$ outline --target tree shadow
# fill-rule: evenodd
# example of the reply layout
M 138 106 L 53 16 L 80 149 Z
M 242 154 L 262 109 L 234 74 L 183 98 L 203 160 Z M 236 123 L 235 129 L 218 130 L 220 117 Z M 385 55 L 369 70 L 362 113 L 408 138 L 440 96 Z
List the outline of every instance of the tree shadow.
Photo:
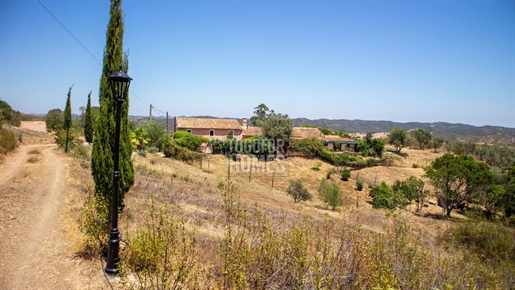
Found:
M 441 214 L 427 213 L 415 213 L 415 212 L 412 214 L 426 218 L 430 218 L 436 220 L 448 220 L 449 218 L 445 215 Z
M 404 152 L 400 152 L 395 150 L 389 152 L 391 153 L 401 157 L 406 158 L 410 155 Z

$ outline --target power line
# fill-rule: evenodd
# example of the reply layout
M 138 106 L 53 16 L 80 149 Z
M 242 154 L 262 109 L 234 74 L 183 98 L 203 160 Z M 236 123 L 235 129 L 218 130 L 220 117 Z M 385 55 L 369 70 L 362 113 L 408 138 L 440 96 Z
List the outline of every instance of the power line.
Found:
M 166 113 L 159 109 L 154 106 L 151 107 L 164 115 L 166 115 Z
M 81 43 L 67 28 L 44 4 L 39 0 L 38 1 L 53 18 L 70 34 L 82 47 L 83 49 L 87 51 L 90 56 L 94 59 L 95 59 L 98 64 L 102 65 L 100 61 Z
M 38 1 L 43 7 L 70 35 L 74 38 L 76 42 L 80 44 L 83 49 L 95 60 L 98 64 L 102 66 L 102 63 L 85 47 L 74 35 L 52 12 L 39 0 Z M 148 106 L 149 105 L 136 95 L 136 94 L 129 90 L 130 93 L 140 101 L 144 104 Z

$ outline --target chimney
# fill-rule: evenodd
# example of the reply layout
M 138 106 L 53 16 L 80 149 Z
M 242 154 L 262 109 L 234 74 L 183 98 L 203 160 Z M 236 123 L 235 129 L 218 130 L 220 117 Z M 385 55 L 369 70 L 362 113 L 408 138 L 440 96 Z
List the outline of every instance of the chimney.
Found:
M 248 118 L 244 117 L 242 119 L 242 128 L 246 129 L 248 128 L 247 125 L 247 119 Z

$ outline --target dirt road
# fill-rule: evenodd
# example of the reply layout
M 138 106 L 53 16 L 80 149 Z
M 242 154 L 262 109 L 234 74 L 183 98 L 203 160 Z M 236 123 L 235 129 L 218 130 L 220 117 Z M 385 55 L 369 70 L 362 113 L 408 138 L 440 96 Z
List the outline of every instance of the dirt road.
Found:
M 67 210 L 66 199 L 68 195 L 67 184 L 67 173 L 68 157 L 56 149 L 56 145 L 31 145 L 18 148 L 16 153 L 6 158 L 0 167 L 0 289 L 108 289 L 100 269 L 92 269 L 92 263 L 76 257 L 69 243 L 64 216 Z

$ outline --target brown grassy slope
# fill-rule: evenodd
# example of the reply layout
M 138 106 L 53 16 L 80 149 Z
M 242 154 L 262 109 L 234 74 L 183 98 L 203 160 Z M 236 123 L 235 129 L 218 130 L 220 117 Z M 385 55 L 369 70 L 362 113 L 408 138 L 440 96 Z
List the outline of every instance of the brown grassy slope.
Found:
M 348 182 L 340 180 L 339 172 L 333 174 L 330 179 L 339 185 L 344 195 L 344 205 L 340 212 L 327 210 L 317 196 L 317 189 L 320 181 L 333 166 L 324 162 L 318 171 L 311 170 L 319 159 L 292 158 L 285 162 L 288 169 L 287 173 L 274 177 L 274 186 L 272 190 L 272 176 L 267 172 L 257 173 L 257 169 L 268 165 L 255 161 L 250 183 L 248 172 L 231 172 L 231 178 L 235 183 L 243 202 L 251 207 L 255 205 L 268 211 L 277 218 L 285 218 L 300 219 L 306 215 L 316 219 L 328 217 L 345 218 L 351 210 L 355 210 L 357 201 L 359 214 L 356 215 L 365 228 L 380 232 L 389 225 L 384 211 L 372 209 L 368 193 L 369 185 L 378 184 L 383 181 L 390 185 L 397 179 L 403 180 L 412 175 L 419 177 L 423 174 L 422 168 L 412 168 L 410 164 L 425 164 L 442 154 L 429 151 L 402 149 L 407 156 L 396 161 L 394 166 L 388 167 L 381 166 L 352 171 L 351 178 Z M 135 155 L 134 160 L 137 171 L 136 183 L 127 196 L 125 216 L 134 221 L 142 217 L 138 215 L 147 205 L 151 194 L 155 195 L 155 200 L 168 204 L 173 212 L 198 228 L 199 232 L 218 237 L 221 233 L 219 218 L 222 213 L 221 195 L 218 185 L 226 179 L 230 161 L 221 155 L 214 155 L 204 158 L 201 169 L 200 163 L 188 164 L 156 155 L 149 155 L 145 158 Z M 412 210 L 401 213 L 401 217 L 416 226 L 416 230 L 422 230 L 429 241 L 434 241 L 437 235 L 446 226 L 448 222 L 416 216 Z M 312 201 L 295 203 L 285 192 L 290 180 L 300 179 L 314 197 Z M 436 214 L 442 212 L 438 207 L 430 205 L 422 211 Z M 363 192 L 355 189 L 356 177 L 365 182 Z

